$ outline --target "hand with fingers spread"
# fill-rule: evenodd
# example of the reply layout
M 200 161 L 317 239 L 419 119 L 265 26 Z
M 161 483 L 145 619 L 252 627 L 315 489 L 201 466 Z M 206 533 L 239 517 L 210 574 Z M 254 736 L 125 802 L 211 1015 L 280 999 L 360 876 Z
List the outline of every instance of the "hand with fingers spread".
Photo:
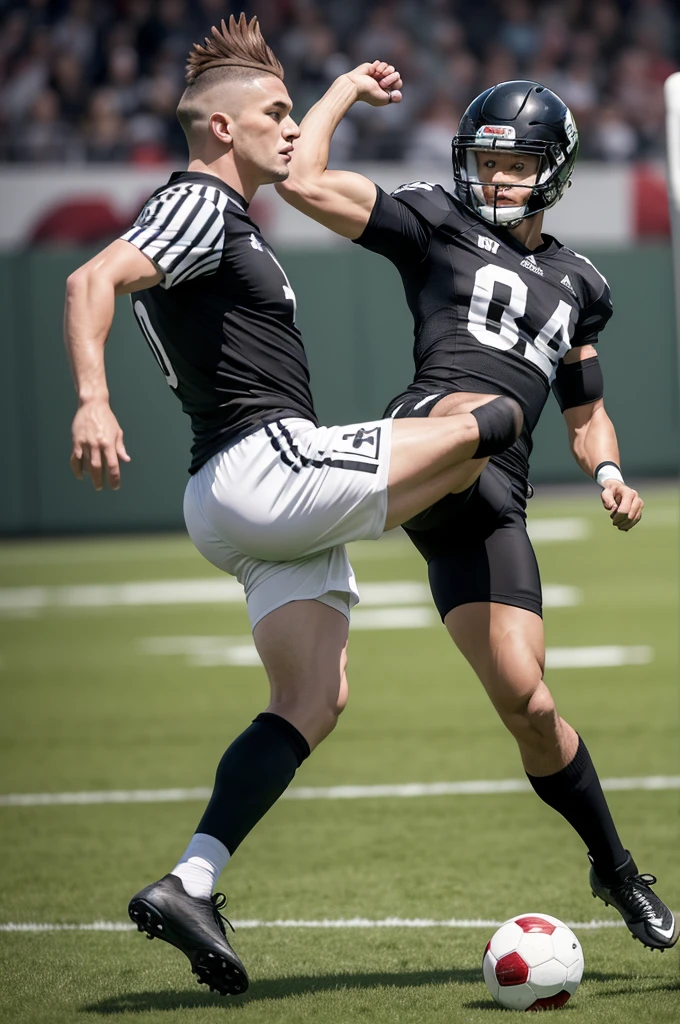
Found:
M 402 97 L 401 89 L 403 84 L 399 73 L 391 64 L 377 60 L 371 63 L 365 63 L 347 73 L 347 77 L 356 85 L 359 91 L 357 99 L 368 103 L 373 106 L 384 106 L 391 102 L 395 103 L 401 101 Z
M 71 468 L 76 478 L 80 480 L 84 474 L 89 475 L 96 490 L 101 492 L 107 480 L 111 490 L 117 490 L 120 486 L 120 462 L 131 462 L 123 441 L 123 432 L 107 401 L 103 400 L 91 400 L 81 404 L 74 418 L 72 428 L 73 447 L 70 462 Z
M 614 526 L 621 531 L 626 532 L 631 529 L 640 521 L 644 504 L 637 492 L 618 479 L 609 479 L 603 481 L 604 486 L 601 494 L 601 498 L 604 508 L 610 513 L 610 517 Z

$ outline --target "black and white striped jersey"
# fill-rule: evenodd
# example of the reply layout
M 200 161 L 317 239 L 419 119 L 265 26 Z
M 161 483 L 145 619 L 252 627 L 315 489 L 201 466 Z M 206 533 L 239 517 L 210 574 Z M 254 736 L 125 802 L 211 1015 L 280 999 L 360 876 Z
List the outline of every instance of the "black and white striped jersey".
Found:
M 134 315 L 165 376 L 191 420 L 194 437 L 190 473 L 194 473 L 225 445 L 262 425 L 289 415 L 316 421 L 310 389 L 308 365 L 300 334 L 295 324 L 295 296 L 283 268 L 247 212 L 248 205 L 238 193 L 213 175 L 196 172 L 177 172 L 148 199 L 133 227 L 122 236 L 151 259 L 164 276 L 158 286 L 131 294 Z

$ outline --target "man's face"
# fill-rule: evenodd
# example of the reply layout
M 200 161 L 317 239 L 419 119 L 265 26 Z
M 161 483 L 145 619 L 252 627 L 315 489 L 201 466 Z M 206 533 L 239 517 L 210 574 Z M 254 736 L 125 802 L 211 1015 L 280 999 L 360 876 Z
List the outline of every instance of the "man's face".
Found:
M 272 183 L 284 180 L 288 177 L 293 144 L 300 134 L 297 124 L 290 116 L 292 104 L 285 85 L 274 75 L 265 73 L 261 77 L 243 82 L 241 99 L 237 112 L 231 121 L 234 157 L 255 180 L 258 185 Z
M 518 153 L 479 150 L 475 152 L 478 171 L 478 180 L 485 186 L 483 190 L 486 203 L 491 206 L 523 206 L 528 202 L 532 188 L 535 184 L 539 165 L 539 158 L 534 155 Z M 494 188 L 490 185 L 501 185 L 503 188 Z

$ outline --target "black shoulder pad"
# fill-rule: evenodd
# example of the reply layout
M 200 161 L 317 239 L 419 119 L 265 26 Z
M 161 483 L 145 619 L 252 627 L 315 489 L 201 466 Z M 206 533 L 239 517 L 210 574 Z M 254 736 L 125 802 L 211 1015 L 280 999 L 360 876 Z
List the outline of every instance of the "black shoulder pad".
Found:
M 452 212 L 453 204 L 450 197 L 441 185 L 423 181 L 417 181 L 402 185 L 393 192 L 392 196 L 412 208 L 429 224 L 434 227 L 441 225 Z

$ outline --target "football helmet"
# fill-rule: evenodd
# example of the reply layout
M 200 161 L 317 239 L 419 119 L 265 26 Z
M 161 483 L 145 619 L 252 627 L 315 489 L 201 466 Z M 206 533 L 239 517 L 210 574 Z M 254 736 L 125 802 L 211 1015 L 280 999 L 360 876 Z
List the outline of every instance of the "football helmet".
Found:
M 512 227 L 527 217 L 549 208 L 558 202 L 569 185 L 578 149 L 578 134 L 572 114 L 563 101 L 548 88 L 532 81 L 512 81 L 499 84 L 484 91 L 470 105 L 461 118 L 458 130 L 452 141 L 453 175 L 458 197 L 471 210 L 486 221 L 498 226 Z M 532 154 L 539 158 L 536 182 L 524 206 L 497 206 L 498 190 L 508 186 L 494 183 L 494 203 L 489 205 L 484 195 L 483 184 L 479 179 L 475 152 L 495 151 Z

